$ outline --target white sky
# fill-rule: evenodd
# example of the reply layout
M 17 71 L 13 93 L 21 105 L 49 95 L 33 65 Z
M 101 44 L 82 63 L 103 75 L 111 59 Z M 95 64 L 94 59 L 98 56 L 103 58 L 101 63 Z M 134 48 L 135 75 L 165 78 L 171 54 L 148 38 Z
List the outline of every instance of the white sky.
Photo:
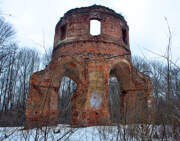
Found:
M 158 59 L 159 57 L 153 55 L 145 50 L 144 47 L 158 53 L 164 55 L 168 42 L 168 30 L 166 22 L 164 17 L 167 17 L 169 24 L 171 28 L 173 38 L 172 43 L 172 52 L 173 60 L 178 62 L 179 65 L 180 47 L 180 0 L 63 0 L 65 1 L 59 0 L 5 0 L 1 2 L 1 6 L 2 12 L 7 20 L 15 27 L 17 34 L 18 40 L 22 45 L 27 46 L 38 48 L 43 51 L 42 44 L 43 44 L 47 47 L 51 47 L 53 44 L 55 26 L 58 21 L 63 14 L 69 10 L 77 7 L 88 6 L 95 4 L 103 5 L 110 8 L 123 15 L 127 21 L 129 26 L 130 32 L 130 47 L 133 55 L 138 55 L 148 57 L 146 58 Z M 11 14 L 11 16 L 7 16 L 7 14 Z

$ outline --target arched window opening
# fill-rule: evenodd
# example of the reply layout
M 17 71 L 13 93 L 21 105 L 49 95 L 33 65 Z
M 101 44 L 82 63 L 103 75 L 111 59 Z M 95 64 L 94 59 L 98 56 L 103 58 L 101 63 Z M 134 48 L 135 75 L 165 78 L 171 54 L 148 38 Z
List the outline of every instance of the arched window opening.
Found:
M 59 90 L 59 105 L 60 119 L 60 123 L 63 123 L 70 124 L 72 119 L 72 103 L 71 101 L 73 94 L 75 91 L 77 87 L 77 83 L 75 82 L 70 78 L 66 76 L 64 76 L 61 81 L 60 87 Z
M 109 104 L 109 108 L 111 120 L 114 123 L 119 123 L 121 118 L 121 106 L 122 104 L 121 105 L 122 100 L 121 102 L 121 96 L 120 98 L 121 94 L 119 84 L 119 83 L 116 77 L 110 77 L 108 83 L 109 87 L 108 96 Z
M 62 25 L 61 28 L 61 35 L 60 39 L 63 40 L 65 39 L 66 35 L 66 27 L 67 29 L 66 25 Z
M 90 20 L 90 33 L 92 36 L 96 36 L 101 34 L 101 22 L 97 20 Z
M 122 28 L 122 38 L 124 43 L 127 44 L 128 44 L 127 35 L 127 30 L 124 28 Z

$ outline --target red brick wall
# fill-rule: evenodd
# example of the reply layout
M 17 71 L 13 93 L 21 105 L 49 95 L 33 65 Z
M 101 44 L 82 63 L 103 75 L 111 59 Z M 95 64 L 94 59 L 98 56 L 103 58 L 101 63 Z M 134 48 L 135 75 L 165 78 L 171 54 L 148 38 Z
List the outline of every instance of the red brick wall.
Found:
M 90 7 L 75 9 L 68 11 L 61 19 L 56 26 L 54 42 L 54 46 L 52 60 L 45 70 L 32 75 L 30 83 L 31 87 L 27 103 L 26 114 L 28 126 L 31 126 L 34 120 L 41 125 L 43 125 L 42 121 L 44 119 L 48 120 L 48 125 L 53 121 L 57 122 L 60 114 L 58 107 L 59 102 L 58 99 L 58 89 L 62 77 L 67 76 L 74 80 L 77 84 L 77 89 L 72 98 L 72 124 L 84 126 L 113 124 L 111 122 L 108 104 L 108 80 L 111 75 L 116 76 L 120 84 L 120 88 L 123 93 L 121 97 L 123 101 L 121 109 L 123 109 L 125 104 L 128 105 L 128 109 L 130 112 L 133 108 L 134 102 L 136 98 L 136 93 L 140 92 L 144 94 L 148 97 L 152 97 L 151 88 L 151 82 L 148 77 L 138 72 L 136 72 L 131 63 L 131 54 L 129 46 L 129 36 L 128 25 L 122 16 L 107 8 L 102 6 L 92 6 Z M 97 36 L 90 35 L 90 19 L 98 19 L 101 23 L 101 34 Z M 124 33 L 121 31 L 123 30 L 127 31 Z M 63 39 L 61 34 L 65 35 Z M 127 36 L 124 39 L 123 36 Z

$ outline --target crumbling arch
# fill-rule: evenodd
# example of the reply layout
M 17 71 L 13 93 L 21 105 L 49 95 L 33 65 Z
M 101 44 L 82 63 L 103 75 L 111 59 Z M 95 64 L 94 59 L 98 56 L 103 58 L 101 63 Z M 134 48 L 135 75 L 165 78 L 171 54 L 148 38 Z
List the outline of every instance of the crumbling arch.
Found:
M 108 94 L 109 108 L 111 120 L 114 123 L 119 123 L 121 120 L 123 116 L 123 112 L 125 105 L 125 98 L 132 86 L 131 75 L 130 70 L 131 72 L 131 67 L 130 67 L 128 62 L 127 61 L 123 59 L 118 61 L 113 64 L 109 72 L 108 89 L 109 87 Z
M 119 81 L 119 86 L 122 92 L 123 91 L 127 91 L 131 89 L 132 85 L 131 67 L 129 63 L 129 62 L 124 59 L 121 59 L 119 60 L 113 64 L 109 72 L 109 77 L 117 77 L 118 83 Z
M 78 60 L 71 57 L 67 56 L 63 58 L 60 58 L 64 60 L 63 62 L 58 62 L 58 59 L 57 61 L 52 63 L 50 67 L 51 70 L 52 68 L 52 77 L 51 75 L 52 81 L 52 87 L 55 87 L 57 91 L 56 90 L 56 94 L 58 99 L 59 118 L 58 118 L 60 123 L 64 123 L 71 124 L 72 118 L 72 98 L 76 92 L 77 87 L 78 88 L 80 81 L 81 73 L 79 72 L 82 72 L 82 67 L 78 61 Z M 64 94 L 62 96 L 62 92 L 63 90 Z M 56 66 L 53 66 L 53 64 L 56 64 Z M 64 90 L 62 89 L 63 87 L 64 84 Z M 70 91 L 67 90 L 70 89 Z M 73 87 L 75 88 L 72 88 Z
M 53 86 L 53 87 L 57 87 L 59 88 L 61 80 L 63 76 L 67 76 L 77 83 L 79 83 L 80 79 L 80 75 L 82 70 L 83 69 L 78 60 L 72 57 L 68 56 L 64 57 L 59 59 L 64 61 L 60 62 L 57 59 L 57 61 L 52 63 L 50 67 L 50 69 L 52 72 L 52 77 L 51 75 Z M 55 67 L 54 65 L 55 63 Z
M 63 64 L 63 68 L 64 68 L 63 72 L 61 76 L 61 79 L 58 92 L 59 96 L 59 118 L 61 123 L 71 124 L 72 120 L 72 98 L 76 91 L 79 84 L 80 76 L 78 64 L 75 63 L 75 62 L 69 61 L 71 62 L 66 62 L 66 64 Z

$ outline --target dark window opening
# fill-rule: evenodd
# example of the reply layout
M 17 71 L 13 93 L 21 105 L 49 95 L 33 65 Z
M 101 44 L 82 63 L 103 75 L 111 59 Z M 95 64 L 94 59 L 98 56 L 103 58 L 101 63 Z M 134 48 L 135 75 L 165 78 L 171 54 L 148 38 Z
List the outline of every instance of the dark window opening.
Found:
M 122 28 L 122 38 L 125 44 L 128 44 L 127 37 L 127 30 L 124 28 Z
M 62 25 L 64 26 L 61 26 L 61 40 L 64 40 L 66 36 L 66 25 Z
M 121 99 L 121 95 L 119 83 L 116 77 L 110 77 L 108 83 L 109 87 L 108 96 L 109 104 L 109 108 L 111 120 L 114 123 L 119 123 L 121 119 L 121 108 L 122 104 L 120 103 L 122 103 Z
M 59 117 L 60 119 L 60 123 L 64 124 L 65 123 L 67 124 L 71 124 L 72 118 L 72 102 L 71 102 L 73 94 L 75 91 L 77 87 L 77 83 L 73 81 L 73 80 L 68 77 L 64 76 L 61 81 L 60 87 L 59 90 L 59 113 L 60 113 Z
M 101 22 L 98 20 L 90 20 L 90 33 L 92 36 L 96 36 L 101 34 Z
M 127 94 L 127 91 L 123 90 L 121 93 L 124 95 Z

